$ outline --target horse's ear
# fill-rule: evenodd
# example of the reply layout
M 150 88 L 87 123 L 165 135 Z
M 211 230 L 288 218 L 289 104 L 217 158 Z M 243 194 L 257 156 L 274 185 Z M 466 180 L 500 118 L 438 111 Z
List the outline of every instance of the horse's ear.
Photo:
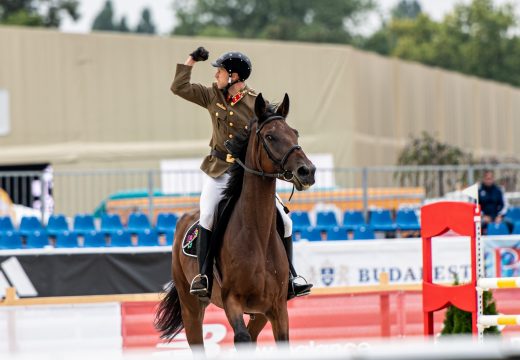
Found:
M 261 120 L 266 111 L 266 103 L 261 93 L 260 92 L 256 98 L 255 105 L 255 112 L 256 116 L 259 121 Z
M 276 113 L 281 116 L 285 118 L 286 118 L 289 112 L 289 97 L 287 93 L 286 92 L 283 101 L 278 107 Z

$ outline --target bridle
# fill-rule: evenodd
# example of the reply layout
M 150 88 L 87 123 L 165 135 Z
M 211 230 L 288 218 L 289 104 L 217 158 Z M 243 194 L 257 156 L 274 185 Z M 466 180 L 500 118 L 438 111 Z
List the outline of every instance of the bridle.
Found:
M 289 149 L 284 155 L 281 160 L 277 159 L 273 154 L 268 145 L 264 137 L 260 133 L 263 128 L 266 124 L 276 120 L 285 120 L 285 118 L 278 115 L 274 115 L 269 117 L 260 124 L 257 129 L 255 133 L 258 139 L 262 144 L 268 156 L 271 161 L 279 166 L 282 171 L 277 173 L 269 173 L 252 169 L 246 166 L 239 158 L 235 158 L 235 161 L 247 172 L 256 175 L 264 177 L 276 178 L 282 180 L 289 182 L 292 182 L 294 176 L 292 172 L 284 168 L 288 159 L 293 152 L 302 148 L 298 145 L 292 145 Z M 257 164 L 259 163 L 259 159 L 257 159 Z

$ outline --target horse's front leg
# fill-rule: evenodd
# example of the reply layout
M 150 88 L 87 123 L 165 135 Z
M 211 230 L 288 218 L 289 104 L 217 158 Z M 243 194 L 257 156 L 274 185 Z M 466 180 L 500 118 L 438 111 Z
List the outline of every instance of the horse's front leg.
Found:
M 266 316 L 262 314 L 253 314 L 255 315 L 251 315 L 251 317 L 248 323 L 247 328 L 251 337 L 252 341 L 252 342 L 256 343 L 257 341 L 258 336 L 263 328 L 264 328 L 268 320 Z
M 288 317 L 287 304 L 285 300 L 283 302 L 275 305 L 267 314 L 268 319 L 271 323 L 274 337 L 276 342 L 289 342 L 289 321 Z
M 228 320 L 234 331 L 234 341 L 235 345 L 242 343 L 250 343 L 252 340 L 244 321 L 244 309 L 242 304 L 236 295 L 230 294 L 221 300 L 223 300 L 224 309 Z

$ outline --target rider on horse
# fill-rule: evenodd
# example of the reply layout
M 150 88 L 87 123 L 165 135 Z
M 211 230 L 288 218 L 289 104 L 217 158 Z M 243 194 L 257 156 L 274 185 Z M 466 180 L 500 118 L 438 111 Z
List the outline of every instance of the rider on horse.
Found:
M 208 297 L 208 275 L 213 269 L 213 264 L 208 264 L 206 260 L 209 251 L 215 215 L 224 190 L 230 176 L 227 171 L 235 160 L 228 154 L 224 144 L 226 140 L 231 139 L 241 130 L 248 128 L 249 120 L 255 116 L 254 107 L 257 94 L 244 83 L 249 76 L 252 69 L 251 62 L 247 56 L 239 52 L 227 52 L 211 64 L 217 68 L 215 76 L 216 82 L 210 87 L 190 83 L 192 67 L 197 61 L 204 61 L 208 59 L 209 54 L 204 48 L 200 47 L 191 53 L 185 63 L 177 65 L 176 72 L 171 88 L 173 93 L 183 98 L 207 109 L 211 116 L 213 131 L 210 143 L 211 150 L 209 155 L 204 158 L 201 169 L 204 173 L 204 179 L 200 199 L 199 242 L 197 252 L 200 273 L 192 280 L 190 292 L 200 297 Z M 298 284 L 294 280 L 298 277 L 292 265 L 292 222 L 290 218 L 285 212 L 282 202 L 277 198 L 275 202 L 284 224 L 284 233 L 283 242 L 288 256 L 290 271 L 288 298 L 310 294 L 311 284 Z

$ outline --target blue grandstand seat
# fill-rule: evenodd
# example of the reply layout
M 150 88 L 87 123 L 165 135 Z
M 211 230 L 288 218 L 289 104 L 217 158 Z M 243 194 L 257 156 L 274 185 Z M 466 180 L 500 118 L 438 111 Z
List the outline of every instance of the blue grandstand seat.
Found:
M 20 234 L 16 232 L 6 232 L 0 234 L 0 249 L 19 249 L 23 248 L 22 241 Z
M 397 230 L 397 225 L 393 222 L 390 210 L 386 209 L 378 209 L 371 211 L 369 226 L 370 225 L 373 229 L 375 231 L 393 231 Z
M 316 223 L 316 227 L 320 229 L 321 230 L 327 230 L 338 225 L 335 213 L 332 211 L 319 211 L 318 213 L 317 211 Z
M 110 246 L 115 247 L 126 247 L 133 246 L 132 240 L 131 239 L 131 235 L 129 232 L 120 230 L 115 232 L 111 233 L 110 242 Z
M 94 231 L 83 232 L 84 239 L 83 246 L 86 247 L 105 247 L 106 245 L 105 237 L 103 233 Z
M 174 235 L 175 229 L 178 219 L 177 215 L 172 213 L 160 213 L 157 218 L 156 228 L 157 234 L 166 236 L 166 244 L 172 244 Z
M 148 218 L 145 214 L 141 213 L 134 213 L 130 214 L 127 226 L 127 230 L 132 234 L 138 234 L 144 232 L 144 233 L 151 232 L 151 228 L 150 223 Z
M 321 232 L 322 230 L 318 228 L 312 227 L 308 227 L 306 228 L 301 230 L 301 239 L 307 240 L 310 241 L 318 241 L 322 240 Z
M 78 247 L 77 236 L 77 235 L 71 232 L 61 232 L 63 233 L 58 233 L 56 234 L 56 238 L 55 247 L 58 248 L 73 248 Z
M 15 227 L 14 227 L 10 217 L 8 216 L 4 216 L 0 217 L 0 234 L 11 234 L 15 232 L 16 231 Z
M 124 230 L 124 228 L 120 218 L 119 215 L 115 214 L 106 214 L 106 213 L 101 215 L 101 223 L 100 230 L 103 234 L 108 235 L 110 235 L 114 233 L 119 233 Z
M 330 228 L 327 232 L 327 240 L 348 240 L 348 236 L 347 231 L 345 227 L 337 226 Z
M 45 230 L 42 225 L 40 221 L 37 217 L 31 216 L 24 216 L 21 220 L 19 231 L 22 236 L 28 236 L 29 234 L 36 233 L 45 233 Z
M 373 229 L 369 226 L 359 226 L 354 230 L 353 235 L 353 239 L 356 240 L 368 240 L 375 239 L 375 234 Z
M 520 221 L 518 221 L 514 223 L 513 226 L 512 234 L 518 235 L 519 233 L 520 235 Z
M 89 233 L 93 235 L 96 231 L 95 225 L 94 223 L 94 219 L 92 215 L 83 215 L 79 214 L 74 217 L 73 232 L 74 234 L 82 236 L 85 236 Z
M 51 215 L 48 221 L 46 229 L 49 235 L 55 237 L 56 237 L 60 234 L 68 234 L 69 232 L 69 228 L 66 219 L 64 215 Z
M 293 223 L 293 229 L 297 229 L 302 230 L 307 228 L 311 226 L 308 212 L 304 211 L 294 211 L 289 214 Z
M 149 231 L 145 232 L 141 232 L 137 234 L 138 240 L 138 246 L 159 246 L 158 235 L 157 231 L 153 229 L 149 229 Z
M 367 224 L 366 223 L 362 212 L 358 210 L 347 210 L 344 214 L 343 223 L 343 227 L 348 231 L 352 231 L 356 229 L 357 227 L 362 226 L 366 226 Z
M 506 220 L 507 219 L 512 223 L 520 222 L 520 207 L 509 207 L 505 216 Z
M 418 218 L 414 210 L 409 208 L 402 208 L 397 211 L 396 216 L 396 224 L 398 229 L 408 231 L 419 231 L 420 227 Z
M 491 223 L 487 225 L 487 235 L 509 235 L 510 233 L 508 228 L 506 224 L 502 222 L 500 223 Z
M 48 236 L 46 232 L 34 231 L 36 232 L 28 233 L 26 236 L 26 248 L 42 248 L 49 245 L 49 240 Z

